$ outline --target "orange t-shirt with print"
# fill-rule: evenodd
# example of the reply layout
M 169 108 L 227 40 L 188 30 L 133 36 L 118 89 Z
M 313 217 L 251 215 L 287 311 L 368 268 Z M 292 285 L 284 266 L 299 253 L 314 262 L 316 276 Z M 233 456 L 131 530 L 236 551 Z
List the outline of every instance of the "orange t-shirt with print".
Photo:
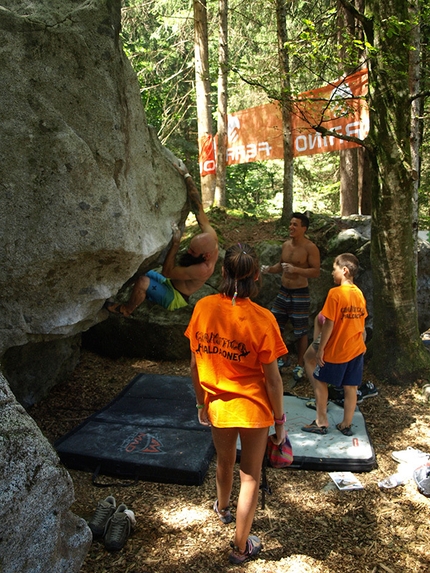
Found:
M 345 363 L 365 352 L 366 348 L 363 338 L 363 332 L 365 328 L 365 319 L 368 315 L 364 296 L 360 289 L 354 284 L 345 284 L 332 288 L 329 292 L 321 313 L 328 319 L 334 322 L 333 330 L 324 350 L 324 360 L 333 363 Z
M 197 302 L 185 334 L 189 338 L 191 351 L 195 354 L 200 383 L 206 394 L 205 402 L 208 406 L 208 414 L 212 425 L 216 427 L 236 427 L 259 428 L 271 426 L 274 422 L 273 414 L 266 388 L 266 384 L 262 364 L 268 364 L 288 352 L 280 333 L 279 327 L 272 313 L 248 299 L 237 299 L 234 307 L 231 298 L 218 294 L 205 297 Z

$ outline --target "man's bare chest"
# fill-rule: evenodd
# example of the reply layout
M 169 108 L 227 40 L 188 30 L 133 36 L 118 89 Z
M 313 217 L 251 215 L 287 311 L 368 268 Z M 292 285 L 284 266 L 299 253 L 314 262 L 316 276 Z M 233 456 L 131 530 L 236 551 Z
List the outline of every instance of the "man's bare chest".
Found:
M 293 264 L 295 266 L 306 267 L 308 262 L 308 253 L 307 249 L 301 246 L 294 246 L 291 244 L 284 246 L 282 253 L 282 262 Z

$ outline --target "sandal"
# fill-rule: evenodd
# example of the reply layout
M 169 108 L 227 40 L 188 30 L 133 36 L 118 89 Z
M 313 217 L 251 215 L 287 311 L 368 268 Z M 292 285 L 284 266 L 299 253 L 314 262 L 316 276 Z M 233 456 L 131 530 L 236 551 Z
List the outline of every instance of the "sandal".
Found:
M 213 509 L 222 523 L 227 524 L 231 523 L 234 519 L 229 509 L 229 507 L 219 510 L 218 507 L 218 501 L 217 499 L 214 503 Z
M 340 427 L 340 423 L 336 425 L 336 427 L 343 435 L 348 436 L 352 436 L 353 434 L 353 432 L 351 430 L 351 426 L 349 426 L 342 428 Z
M 314 420 L 311 424 L 303 426 L 301 429 L 302 431 L 316 434 L 323 435 L 327 434 L 327 427 L 325 426 L 318 426 L 316 422 L 316 420 Z

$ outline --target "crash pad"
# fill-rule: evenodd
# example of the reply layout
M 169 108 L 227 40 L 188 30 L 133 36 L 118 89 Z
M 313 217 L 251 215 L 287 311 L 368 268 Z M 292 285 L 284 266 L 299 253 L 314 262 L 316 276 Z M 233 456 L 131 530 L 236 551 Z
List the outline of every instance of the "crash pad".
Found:
M 139 374 L 107 405 L 57 441 L 54 445 L 62 462 L 69 468 L 109 475 L 156 482 L 189 485 L 202 485 L 214 452 L 210 429 L 199 424 L 195 404 L 195 396 L 191 380 L 187 377 Z

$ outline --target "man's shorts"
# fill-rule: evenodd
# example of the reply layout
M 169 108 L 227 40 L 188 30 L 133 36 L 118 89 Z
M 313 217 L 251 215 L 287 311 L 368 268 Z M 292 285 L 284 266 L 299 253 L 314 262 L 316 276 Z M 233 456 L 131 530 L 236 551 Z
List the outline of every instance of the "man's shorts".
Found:
M 343 363 L 336 363 L 326 362 L 322 368 L 318 364 L 314 371 L 313 375 L 316 380 L 329 384 L 338 388 L 345 386 L 361 386 L 362 381 L 364 358 L 364 354 L 361 354 L 350 361 Z
M 282 333 L 288 321 L 290 318 L 292 324 L 295 336 L 299 338 L 308 333 L 309 323 L 309 317 L 310 301 L 309 288 L 307 287 L 296 289 L 288 289 L 282 286 L 273 304 L 271 311 L 274 315 Z
M 179 292 L 172 285 L 169 279 L 168 279 L 159 273 L 151 270 L 144 275 L 150 279 L 150 283 L 146 293 L 147 300 L 151 301 L 168 310 L 175 310 L 182 307 L 187 306 L 187 302 Z

